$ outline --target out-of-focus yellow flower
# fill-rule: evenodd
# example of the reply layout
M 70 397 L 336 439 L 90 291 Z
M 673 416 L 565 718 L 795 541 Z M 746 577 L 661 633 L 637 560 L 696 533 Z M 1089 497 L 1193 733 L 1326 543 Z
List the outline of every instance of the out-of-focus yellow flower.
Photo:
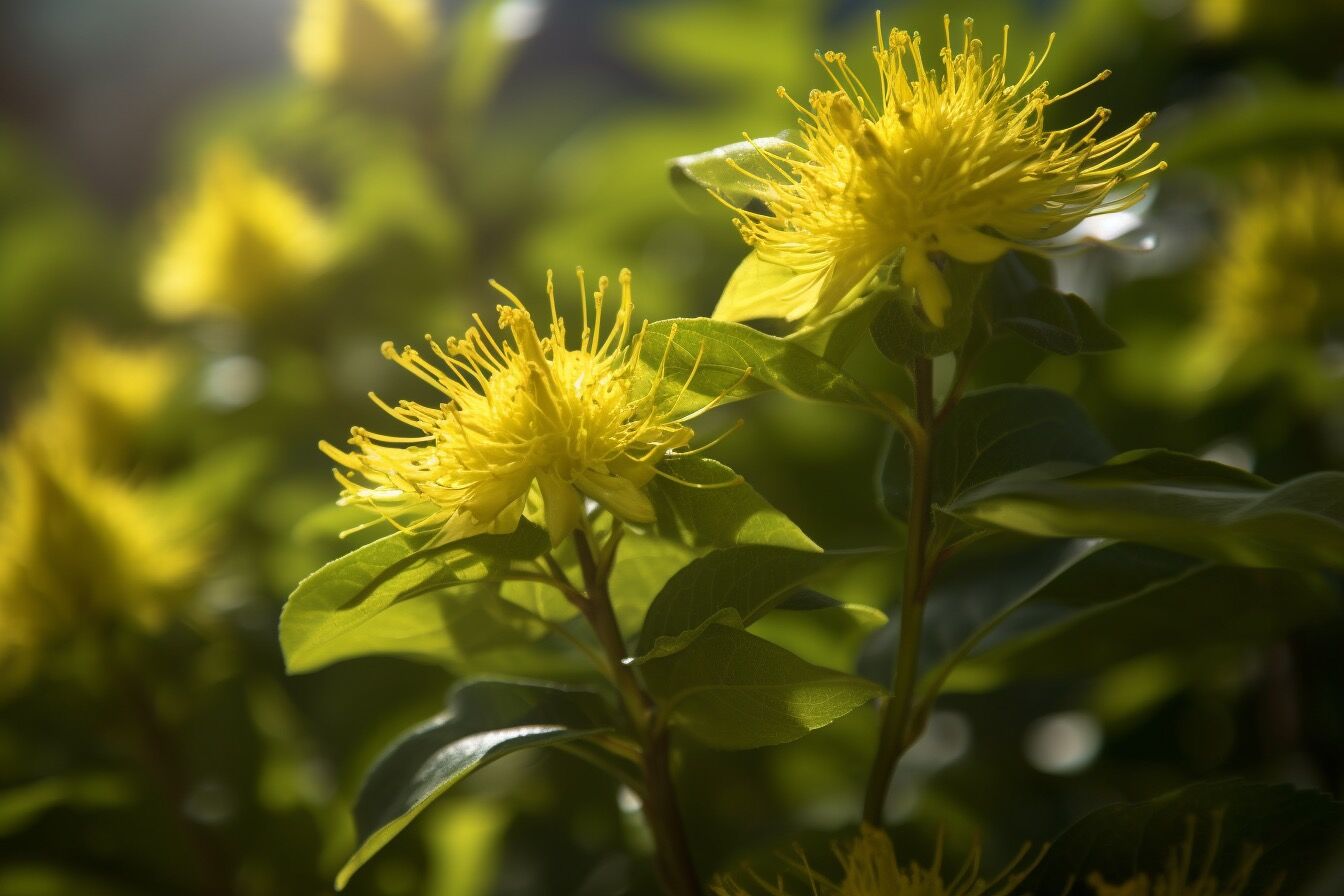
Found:
M 375 88 L 398 81 L 421 64 L 433 40 L 436 24 L 430 4 L 425 0 L 302 0 L 291 37 L 291 50 L 296 68 L 306 77 L 320 84 Z
M 1296 0 L 1292 3 L 1277 4 L 1250 0 L 1189 0 L 1186 7 L 1192 30 L 1196 35 L 1212 42 L 1255 42 L 1262 45 L 1298 39 L 1308 29 L 1317 34 L 1336 34 L 1339 26 L 1344 23 L 1344 8 L 1335 0 Z
M 1207 302 L 1202 322 L 1186 354 L 1181 387 L 1195 394 L 1216 386 L 1233 365 L 1252 351 L 1320 338 L 1329 320 L 1344 320 L 1344 183 L 1333 164 L 1322 163 L 1279 174 L 1261 168 L 1252 174 L 1246 197 L 1235 205 L 1220 244 L 1226 247 L 1209 271 L 1204 292 Z
M 806 107 L 788 98 L 802 115 L 799 140 L 785 150 L 757 149 L 773 176 L 740 172 L 759 181 L 768 213 L 737 207 L 739 230 L 754 250 L 727 287 L 714 316 L 734 320 L 768 317 L 814 321 L 835 311 L 866 280 L 877 265 L 904 249 L 900 278 L 915 291 L 930 322 L 941 327 L 951 300 L 940 266 L 948 258 L 969 263 L 989 262 L 1010 249 L 1040 249 L 1036 242 L 1058 237 L 1090 216 L 1131 207 L 1143 194 L 1143 184 L 1115 196 L 1117 189 L 1164 166 L 1147 162 L 1157 145 L 1140 146 L 1151 113 L 1110 137 L 1097 137 L 1111 115 L 1105 108 L 1062 130 L 1045 128 L 1046 108 L 1109 76 L 1109 70 L 1074 90 L 1052 95 L 1045 82 L 1030 87 L 1045 59 L 1031 54 L 1018 77 L 1008 76 L 1008 28 L 1004 27 L 1002 50 L 990 57 L 967 18 L 960 49 L 953 48 L 949 17 L 944 19 L 946 46 L 939 53 L 942 71 L 926 66 L 920 35 L 895 28 L 885 36 L 878 16 L 878 91 L 870 93 L 841 52 L 818 55 L 836 89 L 811 91 Z
M 982 879 L 979 848 L 974 849 L 961 869 L 950 880 L 945 878 L 941 865 L 941 850 L 930 867 L 898 862 L 891 840 L 879 829 L 865 825 L 854 840 L 836 848 L 836 856 L 842 868 L 842 878 L 836 882 L 811 869 L 803 859 L 795 864 L 795 870 L 806 885 L 805 889 L 789 889 L 783 881 L 769 882 L 755 877 L 750 888 L 731 880 L 719 882 L 712 888 L 716 896 L 852 896 L 1006 896 L 1024 879 L 1031 866 L 1022 866 L 1029 849 L 1025 847 L 1013 863 L 993 879 Z
M 0 684 L 14 684 L 36 665 L 45 647 L 63 636 L 124 620 L 149 631 L 162 626 L 202 563 L 203 553 L 199 537 L 180 516 L 158 502 L 152 494 L 95 468 L 71 434 L 81 432 L 86 423 L 73 417 L 80 409 L 49 400 L 22 413 L 8 437 L 0 445 L 0 483 L 6 497 L 0 508 L 0 630 Z
M 1221 819 L 1215 815 L 1215 824 L 1208 838 L 1206 853 L 1196 867 L 1195 846 L 1196 826 L 1193 819 L 1189 823 L 1186 841 L 1170 853 L 1164 872 L 1154 877 L 1144 873 L 1120 884 L 1108 884 L 1100 874 L 1091 874 L 1087 881 L 1094 891 L 1095 896 L 1243 896 L 1260 854 L 1258 849 L 1244 849 L 1241 860 L 1229 879 L 1220 882 L 1212 871 L 1218 847 Z M 1279 887 L 1275 885 L 1269 889 L 1257 892 L 1254 896 L 1274 896 Z
M 429 340 L 437 366 L 412 348 L 383 344 L 383 354 L 443 393 L 449 401 L 432 407 L 405 400 L 392 407 L 372 395 L 375 402 L 395 419 L 417 431 L 413 437 L 385 436 L 354 428 L 349 452 L 321 442 L 322 451 L 359 477 L 337 470 L 343 503 L 368 507 L 406 531 L 438 530 L 437 541 L 447 542 L 483 532 L 512 532 L 526 508 L 542 506 L 544 523 L 557 543 L 580 525 L 581 498 L 589 497 L 625 521 L 653 522 L 655 510 L 644 490 L 664 458 L 685 448 L 694 434 L 686 423 L 716 402 L 685 415 L 672 410 L 677 403 L 657 399 L 664 368 L 660 367 L 651 385 L 636 377 L 644 329 L 632 334 L 633 303 L 629 270 L 620 273 L 620 301 L 612 320 L 603 324 L 608 278 L 599 279 L 590 322 L 585 295 L 582 331 L 576 347 L 569 347 L 565 322 L 557 313 L 552 278 L 547 283 L 551 320 L 548 336 L 541 338 L 531 315 L 516 296 L 491 281 L 511 304 L 498 306 L 500 328 L 512 338 L 496 339 L 479 318 L 463 339 Z M 585 292 L 583 270 L 579 271 L 579 287 Z
M 1215 40 L 1227 40 L 1243 30 L 1249 17 L 1248 0 L 1196 0 L 1190 6 L 1189 10 L 1196 29 L 1206 36 Z
M 326 223 L 295 188 L 260 167 L 247 151 L 234 143 L 216 146 L 204 158 L 193 197 L 169 209 L 161 242 L 148 262 L 144 276 L 145 295 L 152 310 L 166 319 L 180 319 L 206 314 L 253 315 L 300 286 L 321 269 L 330 258 L 332 239 Z
M 67 416 L 78 423 L 80 432 L 71 434 L 72 438 L 81 439 L 81 449 L 86 456 L 104 455 L 126 443 L 162 407 L 181 367 L 181 360 L 172 350 L 160 345 L 121 346 L 112 344 L 90 330 L 76 327 L 66 331 L 59 340 L 49 383 L 53 404 L 70 409 Z

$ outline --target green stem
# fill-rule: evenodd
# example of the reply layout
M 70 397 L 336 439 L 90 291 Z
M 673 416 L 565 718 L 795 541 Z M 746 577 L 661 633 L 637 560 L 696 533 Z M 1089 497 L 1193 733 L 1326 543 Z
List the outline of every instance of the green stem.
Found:
M 863 817 L 866 823 L 880 827 L 887 794 L 896 765 L 916 735 L 911 722 L 927 583 L 926 566 L 930 516 L 930 463 L 932 448 L 934 416 L 932 386 L 932 362 L 925 357 L 913 361 L 918 430 L 907 432 L 911 453 L 911 486 L 907 521 L 906 560 L 901 609 L 899 642 L 891 694 L 884 702 L 877 750 L 866 791 Z
M 952 383 L 934 419 L 935 424 L 942 424 L 960 401 L 970 383 L 971 373 L 983 348 L 983 343 L 974 345 L 966 345 L 956 354 L 956 363 Z
M 608 580 L 612 558 L 610 551 L 604 552 L 603 561 L 599 561 L 593 549 L 591 531 L 586 527 L 575 532 L 575 544 L 588 598 L 584 608 L 585 615 L 607 656 L 612 678 L 615 682 L 627 715 L 640 743 L 640 764 L 644 775 L 643 811 L 654 839 L 656 862 L 663 888 L 669 896 L 700 896 L 701 889 L 687 839 L 671 774 L 668 731 L 655 717 L 653 701 L 644 691 L 630 666 L 625 663 L 626 648 L 609 594 Z M 619 538 L 619 529 L 613 532 L 612 538 Z

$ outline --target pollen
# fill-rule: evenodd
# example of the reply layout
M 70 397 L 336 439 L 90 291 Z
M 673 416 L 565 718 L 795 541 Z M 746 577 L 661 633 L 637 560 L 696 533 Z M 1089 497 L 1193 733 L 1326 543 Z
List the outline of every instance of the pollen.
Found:
M 721 318 L 773 317 L 812 321 L 836 311 L 877 265 L 902 252 L 901 279 L 916 291 L 922 311 L 933 324 L 942 326 L 951 300 L 942 272 L 949 259 L 973 264 L 991 261 L 1010 249 L 1041 250 L 1040 241 L 1057 239 L 1089 216 L 1128 208 L 1144 194 L 1143 179 L 1165 165 L 1151 160 L 1157 144 L 1143 145 L 1142 132 L 1155 117 L 1150 113 L 1110 136 L 1102 136 L 1112 114 L 1104 107 L 1059 131 L 1046 128 L 1047 108 L 1110 76 L 1107 70 L 1071 91 L 1053 93 L 1039 75 L 1051 45 L 1038 57 L 1033 53 L 1010 75 L 1007 26 L 997 51 L 987 48 L 966 18 L 960 39 L 954 41 L 949 17 L 944 17 L 944 45 L 931 60 L 919 33 L 896 29 L 884 33 L 879 13 L 874 58 L 879 78 L 871 91 L 841 52 L 816 55 L 831 82 L 829 89 L 811 91 L 804 105 L 780 90 L 800 115 L 797 140 L 782 150 L 757 148 L 770 173 L 766 176 L 737 166 L 738 173 L 760 183 L 765 211 L 734 206 L 739 230 L 761 263 L 784 269 L 788 288 L 773 290 L 768 304 L 750 296 L 726 297 L 714 314 Z
M 524 514 L 541 507 L 540 519 L 557 543 L 579 527 L 585 497 L 629 523 L 651 523 L 656 515 L 645 489 L 665 457 L 686 454 L 693 434 L 687 422 L 715 405 L 714 399 L 688 414 L 676 409 L 685 389 L 670 400 L 661 398 L 666 356 L 652 378 L 636 376 L 646 328 L 635 329 L 630 272 L 621 271 L 615 309 L 610 309 L 610 282 L 603 276 L 583 309 L 581 331 L 575 341 L 558 311 L 552 275 L 546 281 L 551 325 L 543 336 L 529 311 L 512 292 L 491 281 L 508 302 L 498 306 L 498 338 L 479 317 L 464 337 L 438 342 L 427 336 L 428 352 L 384 343 L 382 354 L 445 396 L 433 406 L 404 400 L 393 405 L 371 395 L 375 403 L 414 434 L 381 436 L 356 427 L 345 451 L 323 442 L 321 449 L 345 468 L 336 471 L 344 503 L 368 508 L 406 532 L 435 531 L 436 541 L 446 542 L 485 532 L 511 532 Z M 577 272 L 581 296 L 587 292 L 582 269 Z

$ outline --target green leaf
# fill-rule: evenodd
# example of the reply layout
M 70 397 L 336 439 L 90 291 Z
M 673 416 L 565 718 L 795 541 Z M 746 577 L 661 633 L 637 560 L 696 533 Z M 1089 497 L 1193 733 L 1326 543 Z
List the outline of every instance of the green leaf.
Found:
M 289 673 L 312 671 L 339 660 L 370 654 L 392 654 L 450 661 L 474 651 L 530 642 L 540 635 L 534 624 L 520 620 L 521 612 L 499 597 L 500 579 L 515 561 L 537 556 L 550 546 L 545 531 L 525 520 L 513 534 L 478 536 L 448 545 L 423 548 L 425 539 L 396 534 L 379 539 L 321 567 L 301 582 L 287 601 L 280 618 L 280 639 Z
M 861 650 L 873 634 L 889 623 L 887 614 L 870 605 L 845 602 L 807 587 L 793 591 L 776 605 L 772 611 L 752 626 L 751 632 L 789 650 L 807 661 L 826 667 L 848 670 L 854 669 Z M 879 684 L 891 681 L 891 675 L 882 680 L 863 675 Z
M 1083 299 L 1073 293 L 1064 293 L 1042 286 L 1027 294 L 1009 299 L 992 298 L 994 325 L 1015 333 L 1038 347 L 1060 355 L 1109 351 L 1124 347 L 1124 339 L 1101 320 L 1094 309 Z
M 1050 271 L 1033 270 L 1031 264 L 1016 253 L 1008 253 L 993 266 L 984 288 L 993 329 L 1013 332 L 1037 347 L 1061 355 L 1107 351 L 1123 347 L 1124 340 L 1103 321 L 1086 301 L 1075 295 L 1058 291 L 1045 278 Z
M 876 287 L 871 288 L 884 300 L 869 329 L 877 346 L 891 361 L 902 365 L 915 358 L 923 357 L 930 358 L 956 351 L 965 341 L 971 329 L 976 303 L 989 266 L 951 262 L 943 272 L 952 298 L 952 305 L 947 311 L 943 327 L 933 325 L 919 309 L 918 300 L 913 289 L 899 282 L 900 256 L 887 266 L 885 275 L 879 270 Z
M 1087 880 L 1095 873 L 1114 886 L 1143 873 L 1154 879 L 1164 874 L 1173 855 L 1189 842 L 1192 851 L 1190 876 L 1182 885 L 1196 881 L 1206 860 L 1211 863 L 1210 872 L 1224 885 L 1237 871 L 1250 849 L 1260 852 L 1243 893 L 1296 893 L 1328 854 L 1328 848 L 1344 827 L 1344 807 L 1323 793 L 1296 789 L 1289 785 L 1267 785 L 1236 781 L 1198 783 L 1150 801 L 1108 806 L 1093 812 L 1062 832 L 1039 864 L 1015 889 L 1014 894 L 1057 894 L 1061 896 L 1091 896 L 1094 890 Z
M 702 198 L 704 191 L 710 191 L 735 204 L 741 205 L 753 199 L 764 200 L 772 194 L 772 188 L 761 180 L 778 180 L 780 176 L 759 150 L 765 151 L 788 158 L 797 149 L 784 133 L 779 136 L 757 138 L 671 159 L 668 163 L 669 176 L 674 187 L 688 199 L 694 201 Z
M 642 375 L 651 388 L 656 387 L 660 398 L 676 402 L 675 410 L 688 413 L 702 408 L 711 401 L 735 401 L 771 389 L 799 398 L 857 407 L 869 411 L 883 412 L 881 404 L 865 387 L 831 363 L 791 341 L 766 334 L 739 323 L 705 318 L 685 318 L 659 321 L 648 326 L 641 348 Z
M 53 775 L 25 783 L 9 785 L 0 790 L 0 836 L 10 837 L 27 827 L 46 813 L 59 807 L 86 809 L 100 809 L 117 808 L 136 803 L 138 795 L 130 782 L 111 774 L 88 772 L 76 774 Z
M 984 691 L 1022 680 L 1072 678 L 1099 672 L 1125 660 L 1173 649 L 1186 650 L 1212 644 L 1253 644 L 1271 641 L 1309 621 L 1325 618 L 1338 611 L 1337 599 L 1319 579 L 1293 570 L 1243 568 L 1203 564 L 1163 577 L 1149 578 L 1180 566 L 1174 555 L 1135 545 L 1108 545 L 1087 555 L 1015 603 L 999 626 L 988 624 L 973 637 L 985 639 L 956 668 L 957 654 L 930 673 L 928 685 L 935 685 L 941 675 L 948 674 L 944 690 L 964 692 Z
M 524 748 L 557 744 L 612 730 L 605 703 L 594 693 L 505 680 L 481 680 L 465 683 L 451 694 L 447 711 L 402 735 L 376 760 L 362 784 L 354 810 L 359 847 L 338 874 L 336 888 L 343 889 L 353 873 L 406 826 L 433 800 L 479 767 Z
M 790 592 L 775 605 L 774 609 L 779 611 L 813 613 L 826 612 L 836 612 L 844 615 L 854 625 L 863 630 L 875 630 L 888 622 L 887 614 L 878 608 L 863 604 L 844 602 L 809 588 L 801 588 Z
M 1103 463 L 1113 452 L 1082 409 L 1068 396 L 1047 388 L 1022 385 L 1002 385 L 966 394 L 955 406 L 936 434 L 933 456 L 932 502 L 939 507 L 950 503 L 966 491 L 1004 475 L 1040 464 L 1067 460 L 1090 465 Z M 887 510 L 899 519 L 905 516 L 909 503 L 909 457 L 906 442 L 897 433 L 891 440 L 880 479 Z
M 714 552 L 693 561 L 672 576 L 651 604 L 640 631 L 637 653 L 641 658 L 666 655 L 681 649 L 712 623 L 717 622 L 746 627 L 766 613 L 802 582 L 822 571 L 852 559 L 857 555 L 829 554 L 763 545 L 743 545 Z
M 611 573 L 610 588 L 615 611 L 623 631 L 635 631 L 653 599 L 671 576 L 697 556 L 691 548 L 655 534 L 627 528 L 622 538 Z M 501 587 L 499 595 L 521 607 L 529 614 L 551 622 L 561 623 L 576 618 L 579 609 L 553 586 L 542 582 L 526 581 L 508 581 Z M 551 551 L 571 582 L 582 582 L 581 568 L 571 540 L 565 540 Z M 604 539 L 609 533 L 599 530 L 599 539 Z
M 1298 85 L 1287 82 L 1273 86 L 1267 84 L 1253 95 L 1235 100 L 1228 98 L 1212 102 L 1189 119 L 1184 127 L 1163 143 L 1163 155 L 1174 168 L 1182 170 L 1207 169 L 1220 166 L 1228 173 L 1241 174 L 1248 159 L 1263 159 L 1275 154 L 1288 158 L 1299 157 L 1303 146 L 1338 145 L 1344 142 L 1344 97 L 1331 85 Z
M 1034 603 L 1080 609 L 1118 600 L 1155 581 L 1169 579 L 1199 563 L 1195 559 L 1145 546 L 1108 543 L 1089 547 L 1081 541 L 1031 539 L 1008 533 L 997 533 L 960 553 L 938 572 L 928 596 L 920 643 L 921 693 L 933 695 L 953 668 L 985 643 L 1025 636 L 1058 620 L 1062 611 L 1057 607 L 1038 613 Z M 899 629 L 896 619 L 868 643 L 860 664 L 861 673 L 876 681 L 891 680 Z
M 711 625 L 682 651 L 647 662 L 640 667 L 644 680 L 671 722 L 709 746 L 721 749 L 746 749 L 792 741 L 843 716 L 883 692 L 872 682 L 832 669 L 815 666 L 780 647 L 736 627 Z
M 864 338 L 871 332 L 873 322 L 885 303 L 890 301 L 890 295 L 880 290 L 863 290 L 851 301 L 844 302 L 838 311 L 825 317 L 813 324 L 806 325 L 787 335 L 786 339 L 838 366 L 842 366 Z
M 1153 450 L 1126 453 L 1092 469 L 1061 476 L 1056 465 L 1047 465 L 991 481 L 961 496 L 943 509 L 966 523 L 1049 537 L 1100 537 L 1150 544 L 1233 564 L 1262 567 L 1344 568 L 1344 473 L 1326 472 L 1309 475 L 1275 487 L 1244 471 L 1172 452 Z
M 696 553 L 683 544 L 650 534 L 628 532 L 620 544 L 609 585 L 615 612 L 623 632 L 637 631 L 654 599 L 672 577 L 696 557 Z
M 730 469 L 714 460 L 702 456 L 666 459 L 659 468 L 680 482 L 659 476 L 649 483 L 647 491 L 657 514 L 656 531 L 663 536 L 698 549 L 726 548 L 742 544 L 771 545 L 805 551 L 820 551 L 819 547 L 782 513 L 774 508 Z

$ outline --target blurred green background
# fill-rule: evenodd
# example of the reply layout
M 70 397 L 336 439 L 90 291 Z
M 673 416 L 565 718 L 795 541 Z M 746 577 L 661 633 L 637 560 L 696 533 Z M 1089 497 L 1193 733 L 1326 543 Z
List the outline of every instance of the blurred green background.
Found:
M 568 303 L 576 264 L 593 274 L 633 268 L 638 313 L 651 318 L 708 314 L 744 249 L 722 208 L 670 186 L 666 160 L 794 124 L 778 84 L 800 97 L 824 78 L 812 50 L 845 47 L 856 60 L 872 42 L 872 2 L 440 0 L 425 4 L 312 2 L 304 12 L 276 0 L 18 0 L 0 9 L 0 430 L 0 894 L 151 894 L 197 891 L 202 874 L 223 893 L 323 894 L 354 843 L 348 807 L 363 769 L 397 731 L 437 711 L 457 670 L 371 658 L 286 678 L 275 634 L 282 599 L 308 571 L 343 552 L 328 463 L 314 445 L 379 418 L 366 393 L 396 394 L 405 375 L 379 355 L 379 343 L 451 335 L 496 304 L 491 276 L 535 302 L 552 267 Z M 1088 251 L 1058 263 L 1059 285 L 1094 302 L 1130 345 L 1112 356 L 1049 359 L 1023 342 L 995 347 L 981 378 L 1043 383 L 1076 395 L 1118 449 L 1159 445 L 1207 455 L 1279 480 L 1344 463 L 1344 6 L 1330 0 L 1267 4 L 1250 0 L 1009 0 L 885 5 L 886 23 L 936 33 L 943 13 L 974 16 L 987 34 L 1007 22 L 1021 51 L 1059 33 L 1044 75 L 1062 88 L 1110 67 L 1116 75 L 1057 110 L 1056 126 L 1103 103 L 1123 122 L 1153 109 L 1169 168 L 1140 214 L 1157 247 L 1145 253 Z M 1241 774 L 1339 791 L 1344 783 L 1344 715 L 1335 626 L 1317 626 L 1269 648 L 1155 651 L 1103 674 L 948 699 L 900 773 L 905 817 L 917 830 L 982 835 L 990 852 L 1047 836 L 1097 804 L 1156 794 L 1190 780 Z M 642 836 L 630 800 L 579 760 L 549 751 L 500 762 L 441 801 L 352 881 L 350 893 L 451 895 L 621 892 Z M 686 753 L 679 771 L 703 867 L 724 868 L 796 836 L 852 824 L 871 748 L 873 716 L 863 712 L 787 747 L 732 754 Z M 889 543 L 893 530 L 874 493 L 874 463 L 888 435 L 866 417 L 767 397 L 717 420 L 748 422 L 715 451 L 826 548 Z M 780 624 L 774 635 L 804 655 L 852 667 L 861 647 L 852 631 L 810 632 Z M 857 602 L 884 605 L 895 580 L 889 569 L 862 566 L 829 589 Z M 362 7 L 343 31 L 328 6 Z

